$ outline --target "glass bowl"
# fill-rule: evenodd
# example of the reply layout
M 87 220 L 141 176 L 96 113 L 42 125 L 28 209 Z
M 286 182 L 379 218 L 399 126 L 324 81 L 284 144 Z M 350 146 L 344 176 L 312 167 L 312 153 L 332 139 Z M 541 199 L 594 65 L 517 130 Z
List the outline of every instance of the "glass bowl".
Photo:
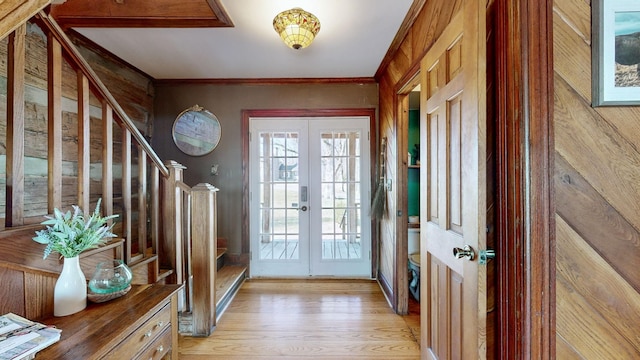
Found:
M 97 265 L 95 273 L 89 282 L 89 287 L 92 292 L 99 294 L 108 294 L 124 290 L 131 284 L 132 278 L 132 273 L 130 269 L 122 260 L 117 259 L 112 261 L 101 262 Z

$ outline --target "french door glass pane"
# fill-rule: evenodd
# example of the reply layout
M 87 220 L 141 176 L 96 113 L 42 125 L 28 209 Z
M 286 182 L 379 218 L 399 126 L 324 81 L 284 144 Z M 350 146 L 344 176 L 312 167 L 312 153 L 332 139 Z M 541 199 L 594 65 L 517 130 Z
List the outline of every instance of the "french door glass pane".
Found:
M 262 132 L 259 136 L 259 153 L 260 179 L 259 183 L 260 197 L 260 209 L 259 226 L 260 249 L 259 254 L 260 260 L 295 260 L 300 258 L 299 249 L 300 232 L 299 223 L 299 191 L 298 174 L 299 152 L 299 134 L 295 132 Z
M 341 132 L 321 132 L 321 170 L 322 236 L 322 260 L 350 260 L 362 258 L 361 245 L 361 231 L 360 194 L 359 177 L 361 163 L 360 146 L 360 132 L 351 131 Z

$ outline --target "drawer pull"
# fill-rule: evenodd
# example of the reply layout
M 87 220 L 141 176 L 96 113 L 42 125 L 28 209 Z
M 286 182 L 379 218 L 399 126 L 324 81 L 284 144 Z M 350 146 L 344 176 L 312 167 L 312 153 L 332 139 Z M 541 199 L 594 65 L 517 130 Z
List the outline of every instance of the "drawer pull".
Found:
M 157 324 L 157 328 L 158 326 L 159 328 L 163 326 L 164 326 L 164 322 L 163 321 L 159 321 Z
M 148 338 L 151 337 L 152 333 L 151 329 L 150 331 L 146 332 L 144 336 Z
M 157 348 L 157 352 L 162 353 L 164 349 L 162 345 L 161 345 Z

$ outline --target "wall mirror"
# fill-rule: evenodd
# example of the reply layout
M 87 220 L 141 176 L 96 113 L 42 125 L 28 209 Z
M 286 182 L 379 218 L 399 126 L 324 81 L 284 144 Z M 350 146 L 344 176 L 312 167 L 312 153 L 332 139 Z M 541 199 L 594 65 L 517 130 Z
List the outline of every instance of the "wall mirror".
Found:
M 205 155 L 213 151 L 220 141 L 221 135 L 221 131 L 220 124 L 216 116 L 199 105 L 195 105 L 180 113 L 177 117 L 173 125 L 172 134 L 174 142 L 179 149 L 186 154 L 193 156 L 200 156 Z

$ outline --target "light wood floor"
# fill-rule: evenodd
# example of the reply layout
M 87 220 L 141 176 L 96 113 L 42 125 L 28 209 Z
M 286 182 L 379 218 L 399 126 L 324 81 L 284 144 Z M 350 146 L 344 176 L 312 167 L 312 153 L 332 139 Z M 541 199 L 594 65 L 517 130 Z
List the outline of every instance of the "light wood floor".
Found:
M 223 315 L 212 335 L 206 338 L 180 337 L 179 342 L 180 359 L 309 359 L 419 359 L 419 316 L 413 311 L 406 317 L 396 315 L 389 306 L 377 283 L 373 281 L 357 280 L 250 280 L 246 281 Z

